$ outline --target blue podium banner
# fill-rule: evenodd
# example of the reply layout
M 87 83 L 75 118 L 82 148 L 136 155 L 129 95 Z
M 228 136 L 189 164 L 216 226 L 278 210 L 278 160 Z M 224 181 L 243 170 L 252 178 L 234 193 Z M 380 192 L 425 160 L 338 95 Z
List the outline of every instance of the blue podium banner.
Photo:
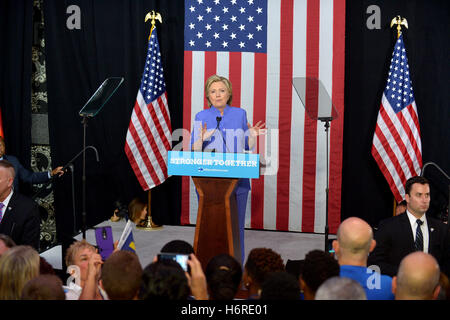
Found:
M 202 152 L 168 151 L 168 175 L 189 176 L 221 177 L 234 178 L 259 178 L 259 154 L 235 153 L 222 153 Z

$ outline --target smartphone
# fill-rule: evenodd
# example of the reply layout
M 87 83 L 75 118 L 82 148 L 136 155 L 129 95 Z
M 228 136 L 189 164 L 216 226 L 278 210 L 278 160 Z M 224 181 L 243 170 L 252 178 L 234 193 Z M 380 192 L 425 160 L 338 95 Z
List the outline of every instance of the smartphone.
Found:
M 112 230 L 111 226 L 106 226 L 104 227 L 99 227 L 95 228 L 95 233 L 97 245 L 98 249 L 103 261 L 104 261 L 111 255 L 114 250 L 114 244 Z
M 157 256 L 157 260 L 159 261 L 168 260 L 172 260 L 178 262 L 183 269 L 184 271 L 189 272 L 189 267 L 187 263 L 187 262 L 189 259 L 189 255 L 185 254 L 169 253 L 159 253 Z

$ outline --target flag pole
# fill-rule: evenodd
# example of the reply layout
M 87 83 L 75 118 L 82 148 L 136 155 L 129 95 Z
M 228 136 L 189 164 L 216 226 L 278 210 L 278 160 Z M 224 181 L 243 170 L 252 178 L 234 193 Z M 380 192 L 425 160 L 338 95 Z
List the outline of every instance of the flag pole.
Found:
M 138 229 L 150 231 L 163 229 L 161 228 L 164 228 L 160 225 L 155 224 L 152 219 L 151 208 L 151 189 L 149 189 L 148 193 L 147 210 L 147 214 L 145 220 L 144 220 L 136 226 Z M 161 23 L 162 23 L 162 19 L 161 15 L 153 10 L 150 12 L 148 12 L 145 18 L 145 22 L 147 22 L 150 18 L 151 20 L 151 27 L 149 35 L 148 40 L 150 40 L 153 30 L 155 27 L 156 20 L 157 20 Z

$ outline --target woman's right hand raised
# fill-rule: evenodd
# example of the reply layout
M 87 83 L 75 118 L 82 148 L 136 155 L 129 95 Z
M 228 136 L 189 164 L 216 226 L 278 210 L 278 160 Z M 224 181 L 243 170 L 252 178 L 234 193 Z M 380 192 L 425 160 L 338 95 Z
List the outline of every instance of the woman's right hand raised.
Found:
M 215 130 L 215 129 L 207 131 L 207 126 L 205 122 L 202 126 L 201 131 L 201 140 L 204 141 L 209 139 L 213 134 Z

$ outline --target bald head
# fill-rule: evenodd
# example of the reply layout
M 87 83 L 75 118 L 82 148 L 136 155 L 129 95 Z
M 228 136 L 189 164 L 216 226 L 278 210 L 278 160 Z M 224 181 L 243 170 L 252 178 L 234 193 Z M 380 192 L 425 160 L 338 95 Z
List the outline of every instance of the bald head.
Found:
M 340 264 L 361 265 L 366 265 L 368 254 L 375 246 L 375 242 L 373 239 L 372 227 L 363 220 L 354 216 L 343 221 L 338 228 L 337 238 L 337 242 L 333 243 L 334 248 L 338 257 Z
M 422 300 L 435 299 L 439 291 L 439 283 L 440 271 L 439 266 L 436 260 L 432 255 L 420 251 L 409 254 L 401 261 L 397 275 L 393 281 L 393 292 L 394 290 L 396 300 Z

